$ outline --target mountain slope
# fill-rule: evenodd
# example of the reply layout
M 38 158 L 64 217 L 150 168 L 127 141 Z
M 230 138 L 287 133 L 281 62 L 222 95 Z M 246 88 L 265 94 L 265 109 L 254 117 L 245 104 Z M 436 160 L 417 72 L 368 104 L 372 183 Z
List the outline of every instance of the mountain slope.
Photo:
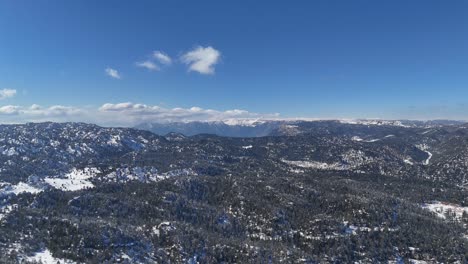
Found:
M 278 128 L 282 124 L 286 122 L 282 121 L 265 121 L 257 120 L 259 121 L 243 122 L 223 122 L 219 121 L 211 122 L 189 122 L 185 123 L 181 122 L 169 123 L 144 123 L 137 126 L 135 128 L 147 130 L 159 135 L 164 135 L 173 132 L 180 133 L 189 136 L 200 134 L 212 134 L 221 136 L 236 137 L 256 137 L 267 136 L 274 130 Z
M 0 234 L 0 254 L 2 261 L 14 263 L 48 256 L 56 260 L 91 263 L 143 263 L 192 262 L 208 263 L 309 262 L 380 262 L 416 259 L 432 262 L 462 262 L 468 260 L 467 217 L 461 213 L 454 214 L 446 208 L 454 208 L 460 212 L 468 208 L 468 199 L 465 176 L 468 153 L 468 129 L 462 125 L 415 127 L 388 125 L 349 124 L 328 122 L 297 122 L 294 126 L 295 133 L 278 133 L 274 136 L 245 138 L 198 135 L 190 137 L 175 133 L 159 136 L 146 131 L 124 128 L 106 128 L 80 123 L 47 123 L 0 126 Z

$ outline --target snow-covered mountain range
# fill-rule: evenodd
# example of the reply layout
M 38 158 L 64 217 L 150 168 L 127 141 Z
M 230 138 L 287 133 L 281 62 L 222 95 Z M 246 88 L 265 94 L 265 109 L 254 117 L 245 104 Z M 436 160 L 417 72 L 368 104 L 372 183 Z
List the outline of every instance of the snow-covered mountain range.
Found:
M 143 123 L 136 126 L 135 128 L 147 130 L 159 135 L 164 135 L 171 132 L 180 133 L 189 136 L 200 134 L 212 134 L 221 136 L 236 137 L 258 137 L 267 136 L 278 132 L 279 129 L 285 132 L 288 130 L 294 131 L 294 126 L 299 123 L 306 122 L 314 122 L 333 121 L 335 120 L 318 120 L 296 119 L 278 119 L 274 120 L 264 119 L 229 119 L 221 121 L 204 121 L 182 122 L 150 123 Z M 346 124 L 374 125 L 389 126 L 414 127 L 431 127 L 455 125 L 460 125 L 466 123 L 462 121 L 444 120 L 430 120 L 426 121 L 410 120 L 392 120 L 370 119 L 341 119 L 335 121 Z
M 177 263 L 261 262 L 269 259 L 294 263 L 311 261 L 328 262 L 339 261 L 384 262 L 402 259 L 432 262 L 464 262 L 468 251 L 468 126 L 457 122 L 349 121 L 257 121 L 240 123 L 199 123 L 179 124 L 181 129 L 192 129 L 192 137 L 174 131 L 160 136 L 146 130 L 127 128 L 108 128 L 82 123 L 32 123 L 21 125 L 0 125 L 0 254 L 2 262 L 52 261 L 62 263 Z M 231 138 L 194 132 L 217 127 L 222 133 L 233 133 Z M 163 127 L 169 131 L 173 124 Z

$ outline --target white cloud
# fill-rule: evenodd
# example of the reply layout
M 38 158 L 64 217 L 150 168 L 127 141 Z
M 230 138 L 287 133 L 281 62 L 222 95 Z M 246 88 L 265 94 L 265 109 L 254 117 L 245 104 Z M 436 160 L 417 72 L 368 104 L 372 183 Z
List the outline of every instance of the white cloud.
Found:
M 99 110 L 104 111 L 117 111 L 130 110 L 135 108 L 135 106 L 133 103 L 127 102 L 125 103 L 119 103 L 115 104 L 109 103 L 103 104 L 99 109 Z
M 100 117 L 95 116 L 98 111 L 96 109 L 80 108 L 69 106 L 55 105 L 47 107 L 43 107 L 36 104 L 29 106 L 24 106 L 8 105 L 0 107 L 0 123 L 14 123 L 41 122 L 51 121 L 56 122 L 80 122 L 99 123 L 102 121 Z
M 84 113 L 82 109 L 74 107 L 68 106 L 56 105 L 45 108 L 42 107 L 34 104 L 35 105 L 33 105 L 27 109 L 23 110 L 23 113 L 30 115 L 43 116 L 55 117 L 56 116 L 69 116 L 80 115 Z
M 105 71 L 107 75 L 113 78 L 117 79 L 121 79 L 121 77 L 118 71 L 112 68 L 106 68 Z
M 34 104 L 30 106 L 30 110 L 40 110 L 42 107 L 41 106 L 37 104 Z
M 19 113 L 19 111 L 20 107 L 18 106 L 11 105 L 8 105 L 0 107 L 0 115 L 15 115 Z
M 106 103 L 99 107 L 79 107 L 56 105 L 45 107 L 35 104 L 28 106 L 7 105 L 0 107 L 0 123 L 14 123 L 37 122 L 51 121 L 58 122 L 84 122 L 93 123 L 106 126 L 132 126 L 146 122 L 157 122 L 161 123 L 168 122 L 213 121 L 232 120 L 258 118 L 277 118 L 278 114 L 262 114 L 254 113 L 244 110 L 228 110 L 224 111 L 209 109 L 204 109 L 199 107 L 183 108 L 167 108 L 155 105 L 150 105 L 127 102 L 121 103 Z
M 3 99 L 10 98 L 15 96 L 17 92 L 15 89 L 1 89 L 0 92 L 0 100 Z
M 137 61 L 136 66 L 140 67 L 145 68 L 151 71 L 156 71 L 160 70 L 159 66 L 154 63 L 155 62 L 149 61 L 145 61 L 143 62 L 138 62 Z
M 154 51 L 151 56 L 150 60 L 139 62 L 136 63 L 136 66 L 152 71 L 158 71 L 161 69 L 159 64 L 157 63 L 164 65 L 168 65 L 172 64 L 172 59 L 166 54 L 160 51 Z M 153 61 L 156 60 L 156 62 Z
M 219 51 L 211 47 L 212 46 L 204 47 L 199 46 L 194 49 L 182 55 L 181 58 L 182 62 L 189 66 L 189 71 L 195 71 L 201 74 L 214 74 L 215 70 L 214 65 L 218 63 L 221 55 Z
M 166 65 L 170 65 L 172 63 L 172 59 L 166 54 L 160 51 L 154 51 L 153 53 L 153 57 L 160 63 Z
M 80 114 L 84 113 L 82 109 L 68 106 L 55 105 L 48 107 L 42 107 L 36 104 L 34 104 L 29 107 L 25 107 L 13 105 L 8 105 L 0 107 L 0 115 L 19 115 L 27 117 L 48 117 L 67 116 L 71 116 Z
M 274 118 L 278 117 L 278 114 L 266 114 L 264 115 L 243 110 L 236 109 L 232 110 L 222 111 L 210 109 L 204 109 L 199 107 L 183 108 L 166 108 L 155 105 L 137 104 L 129 102 L 115 104 L 107 103 L 102 105 L 98 110 L 102 116 L 107 115 L 114 118 L 120 118 L 122 123 L 127 123 L 136 124 L 144 122 L 178 122 L 201 121 L 218 121 L 230 119 L 261 118 Z

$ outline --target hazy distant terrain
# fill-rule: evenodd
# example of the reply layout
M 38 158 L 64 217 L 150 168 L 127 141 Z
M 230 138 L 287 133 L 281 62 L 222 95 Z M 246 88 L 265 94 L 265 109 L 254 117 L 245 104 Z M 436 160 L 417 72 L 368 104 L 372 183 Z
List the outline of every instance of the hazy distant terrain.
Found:
M 195 122 L 182 122 L 160 123 L 143 123 L 135 127 L 139 129 L 147 130 L 159 135 L 165 135 L 172 132 L 179 133 L 189 136 L 201 134 L 210 134 L 231 137 L 256 137 L 267 136 L 277 129 L 281 126 L 288 123 L 287 121 L 267 121 L 256 120 L 244 123 L 232 123 L 219 121 L 209 122 L 203 122 L 199 121 Z
M 201 134 L 211 134 L 220 136 L 235 137 L 258 137 L 274 135 L 278 133 L 287 134 L 288 130 L 293 133 L 296 124 L 306 122 L 299 120 L 273 120 L 251 119 L 243 120 L 208 121 L 180 122 L 152 123 L 142 123 L 136 126 L 137 129 L 147 130 L 159 135 L 165 135 L 172 132 L 179 133 L 187 136 L 191 136 Z M 426 121 L 408 120 L 361 120 L 342 120 L 337 122 L 351 124 L 374 125 L 386 125 L 410 127 L 430 127 L 446 125 L 462 125 L 464 121 L 442 120 L 430 120 Z

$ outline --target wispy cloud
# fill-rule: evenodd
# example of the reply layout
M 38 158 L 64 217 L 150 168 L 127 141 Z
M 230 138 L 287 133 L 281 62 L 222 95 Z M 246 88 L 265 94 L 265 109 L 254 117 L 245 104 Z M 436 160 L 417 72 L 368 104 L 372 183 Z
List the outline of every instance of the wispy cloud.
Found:
M 111 77 L 117 79 L 121 79 L 121 77 L 119 73 L 116 69 L 110 68 L 106 68 L 105 71 L 106 74 Z
M 144 61 L 142 62 L 138 62 L 137 61 L 136 66 L 140 67 L 145 68 L 151 71 L 156 71 L 160 70 L 159 66 L 154 63 L 155 62 L 149 61 Z
M 154 58 L 160 63 L 166 65 L 170 65 L 172 63 L 172 59 L 166 54 L 160 51 L 154 51 L 153 54 L 153 58 Z
M 166 54 L 160 51 L 154 51 L 151 55 L 150 59 L 144 61 L 138 62 L 135 63 L 137 67 L 145 68 L 146 69 L 150 71 L 157 71 L 161 70 L 161 66 L 166 66 L 172 64 L 172 59 Z
M 15 89 L 1 89 L 0 92 L 0 100 L 3 99 L 10 98 L 15 96 L 17 92 Z
M 0 123 L 15 123 L 38 122 L 52 121 L 57 122 L 97 122 L 101 119 L 94 117 L 97 111 L 89 111 L 89 109 L 69 106 L 55 105 L 47 107 L 43 107 L 34 103 L 33 105 L 29 106 L 8 105 L 0 107 Z
M 7 105 L 5 106 L 0 107 L 0 114 L 5 115 L 15 115 L 19 113 L 20 106 L 11 105 Z
M 201 74 L 215 74 L 215 66 L 219 61 L 221 56 L 221 52 L 210 46 L 206 47 L 198 46 L 193 49 L 181 55 L 178 61 L 188 65 L 188 71 L 193 71 L 197 72 Z M 152 71 L 157 71 L 161 69 L 161 67 L 170 65 L 173 63 L 173 59 L 168 55 L 161 51 L 154 51 L 151 56 L 149 60 L 142 61 L 136 63 L 136 66 Z M 120 76 L 116 70 L 110 68 L 106 69 L 107 74 L 115 78 L 120 78 Z
M 189 71 L 195 71 L 201 74 L 214 74 L 215 70 L 214 65 L 218 63 L 221 55 L 219 51 L 210 46 L 204 47 L 199 46 L 194 49 L 182 55 L 181 58 L 182 62 L 189 66 Z
M 167 108 L 155 105 L 150 105 L 127 102 L 122 103 L 108 103 L 104 104 L 98 109 L 100 113 L 107 114 L 111 114 L 111 116 L 125 118 L 127 122 L 133 123 L 150 122 L 178 122 L 201 121 L 217 121 L 229 119 L 258 118 L 271 118 L 278 117 L 278 114 L 263 114 L 253 113 L 246 110 L 242 110 L 236 109 L 223 111 L 210 109 L 204 109 L 199 107 L 183 108 Z

